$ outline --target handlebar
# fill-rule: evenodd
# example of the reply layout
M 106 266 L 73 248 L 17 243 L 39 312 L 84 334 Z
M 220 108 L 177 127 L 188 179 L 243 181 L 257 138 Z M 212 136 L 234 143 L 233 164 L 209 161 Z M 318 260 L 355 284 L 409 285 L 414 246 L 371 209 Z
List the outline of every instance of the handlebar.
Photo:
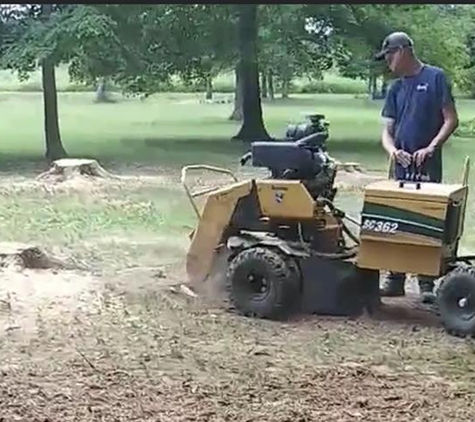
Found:
M 299 146 L 308 148 L 313 149 L 324 149 L 323 144 L 326 139 L 329 135 L 325 132 L 317 132 L 306 136 L 294 142 Z M 315 144 L 312 143 L 315 142 Z
M 232 177 L 235 182 L 239 181 L 232 171 L 227 169 L 223 168 L 206 165 L 189 165 L 182 168 L 181 173 L 181 183 L 191 203 L 198 218 L 201 218 L 197 207 L 193 199 L 197 197 L 211 192 L 219 188 L 216 187 L 205 189 L 196 193 L 192 194 L 186 182 L 186 178 L 189 171 L 194 170 L 206 170 L 217 173 L 226 174 Z
M 242 156 L 240 160 L 241 167 L 242 166 L 244 166 L 252 157 L 252 152 L 248 152 Z
M 418 167 L 414 160 L 411 160 L 411 164 L 405 171 L 405 179 L 399 181 L 399 188 L 403 188 L 408 182 L 416 185 L 416 190 L 419 190 L 421 187 L 421 183 L 427 176 L 423 171 L 423 165 Z

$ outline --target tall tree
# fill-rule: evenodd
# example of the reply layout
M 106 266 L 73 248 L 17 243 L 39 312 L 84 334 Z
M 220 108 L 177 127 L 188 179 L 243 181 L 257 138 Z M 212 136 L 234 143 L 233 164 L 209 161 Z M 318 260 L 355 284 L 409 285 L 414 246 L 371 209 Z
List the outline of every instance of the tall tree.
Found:
M 70 73 L 84 76 L 84 62 L 102 56 L 101 63 L 107 63 L 119 56 L 121 45 L 114 33 L 114 23 L 98 13 L 93 7 L 82 5 L 27 4 L 11 8 L 4 4 L 0 9 L 0 20 L 2 24 L 2 36 L 0 40 L 0 67 L 15 71 L 21 80 L 26 80 L 35 69 L 41 68 L 43 87 L 45 143 L 45 155 L 48 161 L 67 156 L 61 140 L 55 73 L 55 67 L 61 63 L 70 63 Z M 96 65 L 96 74 L 91 74 L 90 67 L 87 72 L 91 79 L 102 74 L 103 68 Z M 115 61 L 113 68 L 118 71 L 117 65 Z
M 18 6 L 13 11 L 7 7 L 2 7 L 1 12 L 2 21 L 9 34 L 2 38 L 1 57 L 3 66 L 18 71 L 23 78 L 36 67 L 34 62 L 38 63 L 41 69 L 43 94 L 44 114 L 44 127 L 46 150 L 45 155 L 47 159 L 52 160 L 66 156 L 66 152 L 62 144 L 59 127 L 58 114 L 57 93 L 55 77 L 55 66 L 54 59 L 48 50 L 44 51 L 28 49 L 27 44 L 35 41 L 34 38 L 42 37 L 52 18 L 54 11 L 52 4 L 44 4 L 40 5 L 30 5 Z
M 59 118 L 57 92 L 55 70 L 55 63 L 53 57 L 47 54 L 40 62 L 41 66 L 43 94 L 44 110 L 44 126 L 46 146 L 46 158 L 51 161 L 68 156 L 62 144 L 59 124 Z M 53 13 L 53 4 L 41 4 L 41 17 L 47 24 Z
M 263 121 L 262 108 L 260 94 L 258 60 L 258 47 L 257 49 L 258 35 L 257 4 L 244 4 L 236 6 L 238 9 L 238 21 L 239 75 L 242 79 L 243 89 L 242 95 L 243 105 L 243 120 L 240 130 L 234 138 L 240 140 L 247 142 L 258 140 L 265 140 L 270 138 Z
M 267 71 L 267 83 L 273 86 L 274 81 L 280 84 L 282 96 L 286 97 L 289 92 L 291 80 L 296 77 L 306 76 L 315 79 L 321 78 L 323 74 L 332 64 L 332 52 L 331 39 L 328 35 L 325 26 L 308 25 L 308 18 L 312 16 L 308 14 L 308 9 L 305 5 L 283 4 L 261 5 L 261 17 L 259 29 L 259 63 L 263 71 Z
M 234 107 L 231 115 L 228 120 L 242 121 L 243 117 L 243 95 L 244 89 L 242 79 L 240 75 L 240 67 L 236 66 L 234 71 L 235 79 Z
M 351 5 L 353 17 L 352 25 L 348 26 L 346 31 L 339 40 L 342 54 L 337 58 L 338 65 L 343 74 L 350 77 L 369 77 L 382 76 L 386 79 L 391 77 L 386 67 L 372 63 L 371 57 L 380 47 L 385 36 L 393 31 L 406 31 L 414 40 L 417 54 L 423 61 L 443 68 L 454 81 L 460 76 L 460 70 L 468 60 L 463 40 L 471 19 L 460 9 L 461 5 L 454 7 L 427 4 L 417 5 L 406 5 L 380 4 L 378 5 Z

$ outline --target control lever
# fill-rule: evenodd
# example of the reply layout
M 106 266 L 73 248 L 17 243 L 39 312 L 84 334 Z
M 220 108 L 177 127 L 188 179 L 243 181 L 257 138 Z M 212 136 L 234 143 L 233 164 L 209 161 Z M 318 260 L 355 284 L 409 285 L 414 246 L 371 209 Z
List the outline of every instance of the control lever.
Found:
M 252 157 L 252 152 L 248 152 L 242 156 L 240 160 L 241 167 L 242 166 L 244 166 Z
M 416 187 L 416 190 L 419 190 L 421 186 L 421 181 L 423 177 L 422 173 L 421 172 L 421 167 L 417 166 L 417 165 L 414 160 L 411 160 L 411 164 L 406 168 L 405 173 L 405 179 L 400 181 L 399 182 L 399 187 L 402 188 L 404 187 L 406 182 L 410 182 L 415 183 Z

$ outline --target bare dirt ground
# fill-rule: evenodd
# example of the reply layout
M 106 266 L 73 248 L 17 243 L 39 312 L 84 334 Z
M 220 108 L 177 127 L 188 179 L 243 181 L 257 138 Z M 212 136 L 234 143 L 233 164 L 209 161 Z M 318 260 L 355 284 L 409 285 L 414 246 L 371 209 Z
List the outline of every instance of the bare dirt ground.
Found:
M 239 316 L 211 298 L 186 294 L 180 287 L 185 278 L 183 260 L 187 242 L 185 229 L 182 241 L 165 236 L 155 241 L 128 233 L 112 238 L 100 234 L 77 247 L 101 250 L 104 256 L 126 248 L 128 242 L 141 243 L 137 261 L 130 267 L 125 255 L 111 268 L 97 271 L 87 267 L 64 270 L 5 268 L 0 272 L 0 421 L 241 421 L 297 422 L 310 421 L 471 421 L 475 420 L 474 363 L 473 343 L 447 336 L 435 317 L 403 305 L 409 301 L 396 300 L 386 314 L 376 318 L 363 317 L 356 320 L 303 316 L 284 322 L 253 320 Z M 74 191 L 95 196 L 108 195 L 130 183 L 137 189 L 178 183 L 179 174 L 116 181 L 78 179 L 56 185 L 14 180 L 8 189 L 27 194 L 31 188 L 48 190 L 50 195 Z M 73 248 L 70 262 L 78 263 L 74 253 L 84 257 L 84 252 Z

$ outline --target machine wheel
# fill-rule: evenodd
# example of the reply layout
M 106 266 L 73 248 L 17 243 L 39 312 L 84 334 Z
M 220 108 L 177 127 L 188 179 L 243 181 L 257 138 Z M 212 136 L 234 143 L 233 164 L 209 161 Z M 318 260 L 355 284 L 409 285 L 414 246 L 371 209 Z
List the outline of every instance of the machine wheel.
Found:
M 444 325 L 446 329 L 449 333 L 460 337 L 475 336 L 475 267 L 460 267 L 454 270 L 445 276 L 437 293 L 437 299 L 439 311 Z
M 238 311 L 248 316 L 255 316 L 260 318 L 281 319 L 289 315 L 295 308 L 300 298 L 300 281 L 298 267 L 294 260 L 284 257 L 274 250 L 263 247 L 254 247 L 243 251 L 236 255 L 228 267 L 227 276 L 230 289 L 231 301 Z

